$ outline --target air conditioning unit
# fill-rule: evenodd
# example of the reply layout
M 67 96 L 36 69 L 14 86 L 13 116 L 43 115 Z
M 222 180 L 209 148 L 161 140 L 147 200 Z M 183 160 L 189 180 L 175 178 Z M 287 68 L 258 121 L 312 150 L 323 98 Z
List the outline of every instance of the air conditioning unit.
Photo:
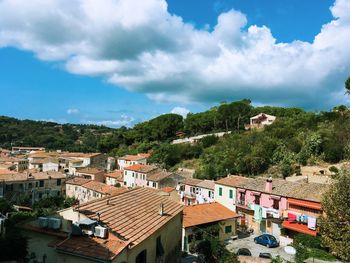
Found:
M 108 229 L 104 227 L 100 226 L 96 226 L 94 229 L 94 235 L 101 238 L 107 238 Z
M 61 225 L 61 219 L 57 218 L 49 218 L 48 226 L 50 229 L 59 230 Z
M 82 229 L 82 233 L 90 236 L 93 235 L 93 231 L 90 229 Z
M 48 225 L 49 219 L 46 217 L 38 217 L 38 223 L 39 227 L 44 228 L 48 227 Z

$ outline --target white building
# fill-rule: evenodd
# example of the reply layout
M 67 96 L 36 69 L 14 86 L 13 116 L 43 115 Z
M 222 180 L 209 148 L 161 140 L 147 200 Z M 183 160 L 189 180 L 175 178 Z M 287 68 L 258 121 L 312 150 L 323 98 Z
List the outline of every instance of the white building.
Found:
M 118 169 L 123 170 L 127 167 L 137 164 L 146 165 L 147 163 L 147 158 L 150 156 L 147 154 L 139 154 L 137 155 L 126 155 L 122 157 L 119 157 L 117 161 L 118 165 Z
M 208 203 L 214 202 L 214 191 L 215 185 L 214 181 L 208 180 L 203 180 L 197 179 L 191 178 L 193 179 L 187 179 L 181 183 L 178 187 L 178 194 L 180 195 L 180 199 L 183 204 L 188 205 Z
M 257 115 L 250 118 L 250 127 L 248 128 L 261 128 L 265 126 L 266 125 L 271 125 L 276 119 L 276 117 L 275 116 L 263 113 L 261 113 Z
M 229 176 L 221 179 L 217 181 L 215 181 L 215 201 L 223 205 L 232 211 L 236 211 L 236 206 L 237 192 L 236 187 L 237 187 L 241 184 L 246 182 L 250 179 L 245 177 L 230 175 Z

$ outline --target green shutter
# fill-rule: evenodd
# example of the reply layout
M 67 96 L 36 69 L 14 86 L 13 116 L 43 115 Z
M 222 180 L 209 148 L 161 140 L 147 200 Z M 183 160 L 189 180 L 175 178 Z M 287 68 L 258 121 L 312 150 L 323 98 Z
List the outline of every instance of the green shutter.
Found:
M 219 187 L 219 196 L 222 196 L 222 187 Z
M 229 198 L 232 199 L 233 197 L 233 190 L 229 190 Z

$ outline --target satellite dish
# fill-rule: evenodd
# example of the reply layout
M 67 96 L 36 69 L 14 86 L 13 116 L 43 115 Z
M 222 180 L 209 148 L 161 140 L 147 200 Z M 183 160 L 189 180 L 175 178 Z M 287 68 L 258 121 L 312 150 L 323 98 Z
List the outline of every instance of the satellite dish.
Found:
M 295 255 L 296 253 L 296 249 L 294 247 L 290 246 L 286 246 L 284 249 L 285 252 L 290 255 Z

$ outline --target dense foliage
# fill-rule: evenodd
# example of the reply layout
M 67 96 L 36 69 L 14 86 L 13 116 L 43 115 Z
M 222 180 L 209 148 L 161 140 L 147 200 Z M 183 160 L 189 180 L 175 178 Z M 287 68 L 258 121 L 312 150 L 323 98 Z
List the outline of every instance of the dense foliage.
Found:
M 350 181 L 350 173 L 343 171 L 338 174 L 337 179 L 338 179 L 330 188 L 327 194 L 324 195 L 322 206 L 324 211 L 327 216 L 322 219 L 320 229 L 320 233 L 322 237 L 322 244 L 327 247 L 339 258 L 346 262 L 350 262 L 350 188 L 349 189 Z
M 297 252 L 295 258 L 295 262 L 298 263 L 302 263 L 307 259 L 311 258 L 318 259 L 326 261 L 332 261 L 336 260 L 336 258 L 326 251 L 321 245 L 321 239 L 319 236 L 315 237 L 309 235 L 301 234 L 297 234 L 294 238 L 293 242 L 293 246 L 294 246 Z

